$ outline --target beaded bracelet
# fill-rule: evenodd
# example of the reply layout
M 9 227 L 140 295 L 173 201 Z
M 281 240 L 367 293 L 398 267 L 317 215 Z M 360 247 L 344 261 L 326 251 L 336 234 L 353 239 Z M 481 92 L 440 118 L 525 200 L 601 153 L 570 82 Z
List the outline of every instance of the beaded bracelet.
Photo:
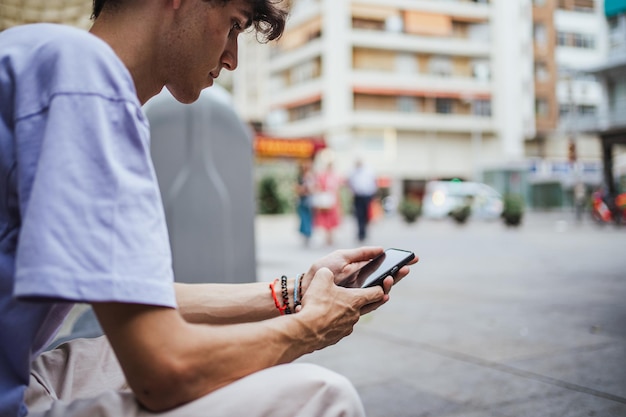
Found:
M 285 314 L 291 314 L 292 312 L 289 306 L 289 297 L 287 283 L 288 280 L 286 275 L 282 275 L 281 278 L 281 285 L 283 301 L 283 306 Z
M 275 285 L 278 281 L 278 279 L 275 279 L 272 283 L 268 284 L 271 291 L 272 297 L 274 301 L 276 307 L 279 311 L 281 315 L 284 315 L 285 313 L 286 306 L 281 306 L 279 301 L 276 295 L 275 289 Z
M 296 307 L 301 305 L 301 303 L 300 299 L 302 296 L 302 279 L 304 275 L 305 274 L 301 273 L 296 278 L 294 286 L 294 311 Z

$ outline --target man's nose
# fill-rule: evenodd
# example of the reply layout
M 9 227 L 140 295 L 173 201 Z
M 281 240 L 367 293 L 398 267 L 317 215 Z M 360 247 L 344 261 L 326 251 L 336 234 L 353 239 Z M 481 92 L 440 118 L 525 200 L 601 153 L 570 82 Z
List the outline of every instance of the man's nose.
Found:
M 228 40 L 226 48 L 222 56 L 221 62 L 223 67 L 224 68 L 230 71 L 236 70 L 238 63 L 238 44 L 237 37 Z

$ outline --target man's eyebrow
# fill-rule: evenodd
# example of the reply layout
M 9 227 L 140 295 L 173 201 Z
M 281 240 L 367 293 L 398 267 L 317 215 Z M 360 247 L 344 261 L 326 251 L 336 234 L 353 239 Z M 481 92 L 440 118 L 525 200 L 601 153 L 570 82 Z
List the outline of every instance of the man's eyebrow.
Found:
M 246 19 L 243 25 L 243 29 L 248 29 L 252 24 L 253 23 L 252 18 L 252 14 L 253 14 L 252 10 L 251 10 L 247 8 L 243 9 L 243 8 L 238 11 L 246 18 Z

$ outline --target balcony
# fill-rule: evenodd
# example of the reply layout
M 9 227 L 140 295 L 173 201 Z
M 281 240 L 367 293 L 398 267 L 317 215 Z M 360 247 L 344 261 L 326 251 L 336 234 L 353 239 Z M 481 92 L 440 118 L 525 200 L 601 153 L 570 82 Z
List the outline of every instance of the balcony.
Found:
M 322 94 L 322 80 L 318 78 L 291 86 L 283 86 L 279 88 L 273 88 L 273 91 L 270 91 L 270 107 L 277 108 L 293 107 L 301 103 L 309 102 L 319 100 Z
M 494 120 L 490 117 L 455 114 L 419 113 L 410 113 L 363 110 L 354 112 L 351 119 L 351 125 L 363 128 L 371 128 L 382 129 L 390 127 L 400 130 L 419 131 L 456 132 L 464 133 L 471 132 L 495 132 Z
M 481 0 L 477 1 L 471 0 L 451 0 L 447 1 L 437 0 L 358 0 L 353 3 L 360 4 L 378 6 L 382 6 L 404 10 L 426 12 L 447 15 L 468 20 L 484 21 L 490 18 L 491 7 L 488 0 Z
M 616 108 L 606 114 L 602 114 L 596 117 L 587 116 L 578 118 L 574 125 L 574 131 L 587 132 L 593 133 L 610 131 L 615 130 L 622 130 L 626 129 L 626 106 L 622 106 L 622 108 Z
M 366 70 L 354 70 L 350 78 L 354 87 L 362 86 L 399 91 L 403 91 L 413 96 L 415 92 L 422 93 L 426 95 L 437 95 L 437 93 L 455 94 L 461 97 L 490 97 L 492 88 L 491 82 L 483 80 L 479 80 L 472 77 L 447 77 L 423 74 L 410 74 L 398 72 L 368 71 Z
M 305 119 L 277 124 L 271 124 L 267 126 L 267 134 L 276 134 L 285 137 L 299 137 L 322 136 L 326 133 L 323 119 L 320 114 L 315 116 Z
M 455 55 L 471 57 L 480 57 L 485 58 L 489 57 L 491 48 L 490 43 L 483 40 L 479 40 L 460 38 L 426 37 L 400 33 L 372 31 L 366 30 L 356 29 L 352 31 L 350 39 L 352 44 L 358 47 L 372 48 L 388 50 L 411 52 L 415 53 L 420 52 L 441 55 Z
M 319 37 L 310 41 L 298 48 L 287 50 L 283 50 L 276 46 L 271 49 L 270 72 L 278 72 L 296 65 L 299 63 L 314 59 L 322 54 L 322 41 Z

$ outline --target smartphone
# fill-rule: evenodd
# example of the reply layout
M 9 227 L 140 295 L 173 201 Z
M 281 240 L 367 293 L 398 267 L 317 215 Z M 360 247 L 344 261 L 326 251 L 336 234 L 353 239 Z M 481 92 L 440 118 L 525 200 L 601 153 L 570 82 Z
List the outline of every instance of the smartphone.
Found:
M 356 271 L 337 284 L 344 287 L 353 288 L 360 288 L 371 287 L 377 285 L 382 285 L 383 280 L 388 276 L 393 276 L 403 266 L 410 262 L 416 256 L 413 252 L 405 250 L 393 248 L 389 248 Z

